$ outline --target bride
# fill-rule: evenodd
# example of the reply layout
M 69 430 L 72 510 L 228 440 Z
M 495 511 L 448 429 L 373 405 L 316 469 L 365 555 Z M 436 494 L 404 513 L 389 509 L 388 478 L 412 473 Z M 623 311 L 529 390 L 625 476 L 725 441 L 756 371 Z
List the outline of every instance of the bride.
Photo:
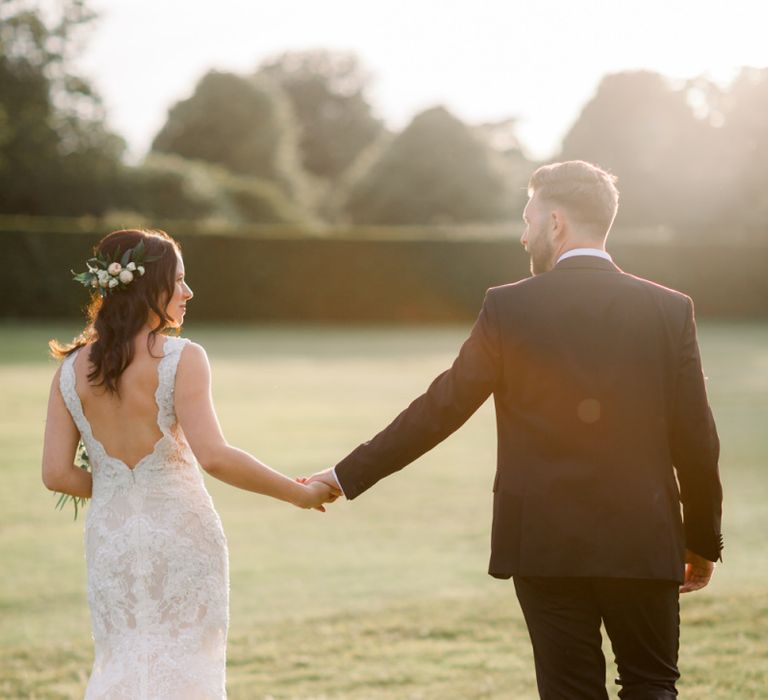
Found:
M 221 432 L 211 397 L 209 360 L 202 345 L 163 331 L 180 328 L 192 293 L 187 283 L 179 244 L 163 231 L 120 230 L 103 237 L 86 271 L 74 278 L 92 291 L 86 328 L 70 345 L 50 341 L 51 354 L 62 361 L 52 381 L 47 413 L 42 470 L 43 483 L 50 490 L 90 499 L 84 530 L 88 604 L 90 609 L 95 658 L 85 697 L 115 700 L 225 698 L 226 643 L 229 617 L 229 573 L 227 540 L 197 464 L 212 476 L 234 486 L 289 502 L 302 508 L 321 510 L 338 495 L 320 482 L 305 484 L 276 472 L 246 452 L 229 445 Z M 81 438 L 89 456 L 91 472 L 74 465 L 75 453 Z

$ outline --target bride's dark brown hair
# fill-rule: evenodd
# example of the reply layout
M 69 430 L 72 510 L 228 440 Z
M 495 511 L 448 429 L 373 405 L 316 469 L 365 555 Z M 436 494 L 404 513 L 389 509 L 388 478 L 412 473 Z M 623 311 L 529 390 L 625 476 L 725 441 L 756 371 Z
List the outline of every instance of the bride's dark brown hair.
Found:
M 174 292 L 177 263 L 177 254 L 181 253 L 180 244 L 163 231 L 151 229 L 125 229 L 111 232 L 102 239 L 94 249 L 94 256 L 101 253 L 114 259 L 118 246 L 121 254 L 143 241 L 147 257 L 160 256 L 157 260 L 145 264 L 145 275 L 137 275 L 127 287 L 117 289 L 103 299 L 98 290 L 91 291 L 91 298 L 86 310 L 88 322 L 85 328 L 71 343 L 63 345 L 53 338 L 48 344 L 52 358 L 62 359 L 84 345 L 91 343 L 89 359 L 94 368 L 88 375 L 88 381 L 97 386 L 103 386 L 111 393 L 120 395 L 119 382 L 121 376 L 134 358 L 133 338 L 145 327 L 152 311 L 159 320 L 147 337 L 147 348 L 150 353 L 158 333 L 172 326 L 173 321 L 167 314 L 165 309 Z

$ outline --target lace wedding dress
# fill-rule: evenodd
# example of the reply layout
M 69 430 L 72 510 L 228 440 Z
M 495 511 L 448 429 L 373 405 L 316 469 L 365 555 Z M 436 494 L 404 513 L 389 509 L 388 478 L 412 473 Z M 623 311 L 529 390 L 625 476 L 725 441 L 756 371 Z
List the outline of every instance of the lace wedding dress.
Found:
M 166 336 L 158 368 L 159 382 L 155 396 L 158 407 L 158 425 L 163 434 L 153 449 L 132 468 L 109 454 L 94 436 L 77 393 L 73 361 L 82 348 L 64 359 L 60 379 L 61 393 L 80 432 L 90 458 L 93 481 L 92 497 L 87 510 L 84 534 L 88 599 L 96 655 L 85 695 L 86 699 L 133 700 L 184 700 L 225 698 L 225 670 L 229 609 L 229 567 L 226 537 L 190 447 L 177 423 L 174 408 L 174 387 L 177 364 L 187 339 Z

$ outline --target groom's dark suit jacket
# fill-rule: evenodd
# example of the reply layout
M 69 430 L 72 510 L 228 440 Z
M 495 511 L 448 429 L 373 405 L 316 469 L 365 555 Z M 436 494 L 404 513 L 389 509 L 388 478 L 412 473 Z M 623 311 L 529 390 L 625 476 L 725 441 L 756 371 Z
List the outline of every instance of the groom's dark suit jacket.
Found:
M 476 323 L 450 369 L 446 370 L 383 431 L 357 448 L 336 466 L 336 474 L 347 498 L 353 499 L 388 474 L 400 470 L 457 429 L 493 393 L 497 420 L 498 450 L 489 574 L 493 576 L 581 576 L 667 579 L 683 581 L 685 547 L 712 561 L 720 559 L 721 488 L 718 469 L 719 443 L 705 388 L 690 297 L 623 272 L 613 262 L 594 256 L 576 256 L 561 261 L 549 272 L 488 291 Z

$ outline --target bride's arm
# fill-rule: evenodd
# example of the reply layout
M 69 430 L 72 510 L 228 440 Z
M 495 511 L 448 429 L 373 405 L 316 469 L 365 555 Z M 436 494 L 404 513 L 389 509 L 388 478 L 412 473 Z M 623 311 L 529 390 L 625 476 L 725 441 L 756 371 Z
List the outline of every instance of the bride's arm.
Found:
M 304 508 L 317 507 L 329 500 L 330 490 L 321 491 L 297 482 L 264 464 L 248 453 L 228 444 L 222 433 L 212 400 L 210 370 L 207 355 L 203 347 L 195 343 L 189 343 L 182 352 L 177 371 L 175 394 L 175 411 L 181 427 L 198 461 L 205 471 L 214 477 L 238 488 L 270 496 Z
M 92 494 L 92 477 L 91 473 L 75 465 L 74 460 L 80 436 L 77 428 L 67 408 L 60 391 L 59 381 L 61 370 L 60 366 L 53 378 L 50 390 L 46 421 L 42 465 L 42 480 L 47 489 L 73 496 L 90 498 Z

